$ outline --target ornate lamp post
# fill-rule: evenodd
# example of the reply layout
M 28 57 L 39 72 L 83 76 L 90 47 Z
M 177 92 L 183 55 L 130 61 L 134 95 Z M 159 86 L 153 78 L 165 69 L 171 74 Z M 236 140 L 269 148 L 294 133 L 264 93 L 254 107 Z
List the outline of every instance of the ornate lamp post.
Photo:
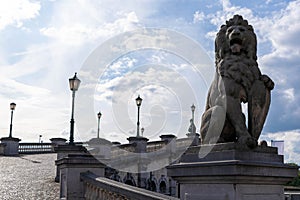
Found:
M 192 113 L 192 122 L 194 125 L 194 116 L 195 106 L 194 103 L 191 107 Z M 194 135 L 195 131 L 195 128 L 193 128 L 192 132 Z
M 143 99 L 139 97 L 141 96 L 139 94 L 138 97 L 136 99 L 136 104 L 138 108 L 138 112 L 137 115 L 138 113 L 137 118 L 137 137 L 140 137 L 139 132 L 139 128 L 140 122 L 139 121 L 140 107 Z
M 194 103 L 191 107 L 192 113 L 192 118 L 194 122 L 194 115 L 195 107 Z
M 70 139 L 69 143 L 70 145 L 74 145 L 74 122 L 75 124 L 74 117 L 74 105 L 75 93 L 78 89 L 80 85 L 80 81 L 81 82 L 77 77 L 77 73 L 75 73 L 74 77 L 69 79 L 69 83 L 70 89 L 72 92 L 72 109 L 70 125 Z
M 143 126 L 141 129 L 142 138 L 143 136 L 144 130 L 145 130 Z
M 100 112 L 97 114 L 98 118 L 98 125 L 97 138 L 99 138 L 100 126 L 100 119 L 102 115 L 102 113 Z
M 16 104 L 15 103 L 11 103 L 10 105 L 11 113 L 11 120 L 10 127 L 9 138 L 12 138 L 12 128 L 13 114 L 14 109 L 15 111 Z

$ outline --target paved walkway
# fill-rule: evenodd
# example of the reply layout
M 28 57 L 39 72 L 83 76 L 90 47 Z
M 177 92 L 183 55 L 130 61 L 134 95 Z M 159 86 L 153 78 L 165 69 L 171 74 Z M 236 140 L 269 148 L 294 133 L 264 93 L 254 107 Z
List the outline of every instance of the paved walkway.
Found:
M 55 174 L 55 164 L 56 154 L 37 154 L 35 155 L 22 155 L 18 157 L 8 157 L 0 156 L 0 200 L 54 200 L 59 199 L 59 184 L 54 182 Z

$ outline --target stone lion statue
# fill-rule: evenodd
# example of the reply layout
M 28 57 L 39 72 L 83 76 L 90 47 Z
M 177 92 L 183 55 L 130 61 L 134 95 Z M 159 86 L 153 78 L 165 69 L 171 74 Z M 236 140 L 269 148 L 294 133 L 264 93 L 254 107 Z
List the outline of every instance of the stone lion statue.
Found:
M 258 139 L 260 135 L 269 109 L 270 101 L 270 92 L 274 87 L 274 82 L 266 75 L 262 75 L 258 67 L 256 54 L 257 50 L 257 40 L 252 26 L 239 15 L 235 15 L 232 19 L 226 21 L 226 25 L 222 25 L 216 37 L 215 44 L 215 60 L 216 70 L 215 77 L 210 87 L 207 98 L 205 111 L 202 116 L 201 129 L 201 135 L 202 143 L 210 143 L 237 142 L 253 149 L 257 144 Z M 248 127 L 246 124 L 246 119 L 245 115 L 242 111 L 241 103 L 248 103 Z

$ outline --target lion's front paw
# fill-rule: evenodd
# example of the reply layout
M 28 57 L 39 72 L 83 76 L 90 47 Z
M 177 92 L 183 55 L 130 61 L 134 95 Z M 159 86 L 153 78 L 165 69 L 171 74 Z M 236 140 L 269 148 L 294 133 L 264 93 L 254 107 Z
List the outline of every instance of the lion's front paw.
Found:
M 261 79 L 264 83 L 266 87 L 270 90 L 272 90 L 273 89 L 275 84 L 274 83 L 271 79 L 271 78 L 266 75 L 262 75 L 261 78 Z
M 244 145 L 245 145 L 250 148 L 252 149 L 256 147 L 257 145 L 257 141 L 252 137 L 245 136 L 241 136 L 238 140 L 238 143 Z

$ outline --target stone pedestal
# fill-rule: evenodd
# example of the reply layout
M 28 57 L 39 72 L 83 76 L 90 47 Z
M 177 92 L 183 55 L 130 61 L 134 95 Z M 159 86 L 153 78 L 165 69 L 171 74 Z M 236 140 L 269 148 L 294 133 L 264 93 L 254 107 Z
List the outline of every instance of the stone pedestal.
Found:
M 0 139 L 1 141 L 1 145 L 2 143 L 4 147 L 3 152 L 3 154 L 9 156 L 14 156 L 19 154 L 18 151 L 19 146 L 19 142 L 22 140 L 18 138 L 9 137 L 5 137 Z
M 149 139 L 144 137 L 130 137 L 126 139 L 129 141 L 129 144 L 133 144 L 135 149 L 135 153 L 144 153 L 146 152 L 147 144 L 147 143 Z
M 54 148 L 58 146 L 59 145 L 66 145 L 66 141 L 68 141 L 64 138 L 52 138 L 50 139 L 52 146 L 54 152 Z
M 68 156 L 56 161 L 57 166 L 60 170 L 60 199 L 69 200 L 81 200 L 85 199 L 84 196 L 84 188 L 83 183 L 80 179 L 80 174 L 88 171 L 94 174 L 99 176 L 104 177 L 105 170 L 105 166 L 101 163 L 94 157 L 90 155 L 82 154 L 83 155 L 75 154 L 69 154 Z
M 126 140 L 130 141 L 128 142 L 133 145 L 134 149 L 134 153 L 139 153 L 138 159 L 137 162 L 137 186 L 142 188 L 146 188 L 146 180 L 148 176 L 148 173 L 146 172 L 147 168 L 147 164 L 148 158 L 142 153 L 146 153 L 147 151 L 147 143 L 149 139 L 144 137 L 130 137 Z
M 55 147 L 54 148 L 54 149 L 57 154 L 57 160 L 59 160 L 63 158 L 68 156 L 70 154 L 88 154 L 86 148 L 80 145 L 81 146 L 70 145 L 67 144 L 63 145 L 59 145 Z M 56 173 L 55 182 L 59 182 L 60 180 L 60 169 L 58 165 L 57 165 L 56 169 Z
M 179 199 L 194 200 L 284 200 L 284 192 L 283 185 L 297 176 L 298 168 L 283 164 L 283 156 L 277 154 L 277 148 L 269 147 L 258 147 L 253 150 L 245 149 L 233 143 L 228 144 L 206 145 L 189 148 L 185 154 L 181 158 L 180 163 L 172 165 L 168 167 L 168 175 L 177 181 L 177 190 Z M 201 152 L 211 151 L 208 155 L 202 158 L 198 151 L 202 148 Z
M 105 139 L 101 138 L 93 138 L 88 142 L 89 148 L 90 149 L 88 149 L 91 154 L 97 156 L 109 159 L 111 156 L 111 151 L 112 143 L 109 141 Z

